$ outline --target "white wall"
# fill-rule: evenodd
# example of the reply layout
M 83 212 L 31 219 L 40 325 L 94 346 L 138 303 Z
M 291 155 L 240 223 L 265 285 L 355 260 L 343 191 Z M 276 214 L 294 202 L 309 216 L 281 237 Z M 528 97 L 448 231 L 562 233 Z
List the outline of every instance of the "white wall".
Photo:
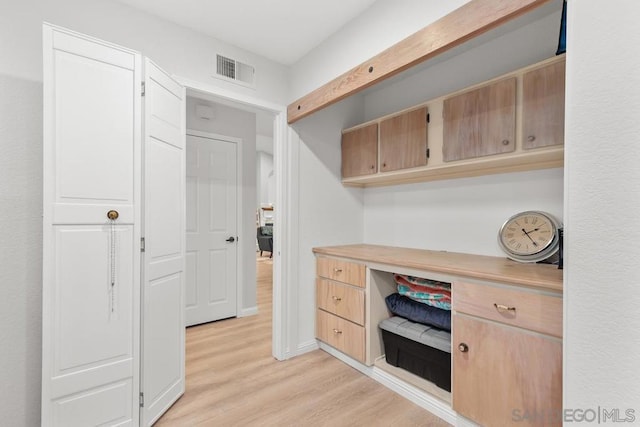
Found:
M 640 213 L 640 81 L 640 28 L 638 24 L 640 5 L 636 0 L 619 0 L 615 5 L 597 0 L 569 1 L 567 32 L 567 97 L 565 170 L 566 178 L 565 201 L 566 243 L 564 349 L 564 409 L 620 408 L 623 419 L 625 409 L 635 409 L 635 423 L 640 422 L 640 309 L 640 228 L 636 227 Z
M 470 0 L 378 0 L 372 6 L 331 36 L 292 66 L 291 81 L 291 90 L 292 100 L 303 96 L 370 58 L 469 1 Z
M 497 231 L 507 219 L 515 213 L 527 210 L 540 210 L 548 212 L 560 220 L 563 216 L 563 169 L 552 169 L 520 173 L 515 173 L 367 189 L 364 198 L 364 239 L 366 243 L 497 256 L 504 256 L 497 243 Z
M 256 114 L 192 97 L 187 97 L 186 111 L 187 115 L 186 125 L 188 130 L 194 130 L 234 137 L 242 139 L 242 184 L 241 188 L 242 208 L 240 219 L 244 232 L 238 237 L 242 244 L 242 252 L 239 256 L 244 260 L 242 283 L 243 293 L 242 305 L 243 309 L 250 309 L 256 307 L 256 276 L 255 253 L 255 218 L 257 193 L 256 186 Z M 214 109 L 214 117 L 209 120 L 201 119 L 195 113 L 196 105 L 205 105 Z
M 40 425 L 42 298 L 42 84 L 0 75 L 0 143 L 3 151 L 0 157 L 0 239 L 0 338 L 0 412 L 3 426 L 35 426 Z
M 258 150 L 256 162 L 257 180 L 257 207 L 264 206 L 274 203 L 275 187 L 273 155 Z
M 298 160 L 299 178 L 297 198 L 299 239 L 297 247 L 289 249 L 297 252 L 299 278 L 292 280 L 292 297 L 297 307 L 297 323 L 290 325 L 292 335 L 297 338 L 297 347 L 290 351 L 295 352 L 311 343 L 315 344 L 315 258 L 312 252 L 312 247 L 356 243 L 363 242 L 363 230 L 362 189 L 345 188 L 341 183 L 341 129 L 352 125 L 362 118 L 362 104 L 358 98 L 343 101 L 302 120 L 293 125 L 300 139 L 290 142 L 297 145 L 299 156 Z
M 42 50 L 42 21 L 46 21 L 135 49 L 150 57 L 168 72 L 271 102 L 284 104 L 288 97 L 287 68 L 257 56 L 114 2 L 101 0 L 35 0 L 13 1 L 3 0 L 0 10 L 0 151 L 0 209 L 3 215 L 2 236 L 0 240 L 0 284 L 4 287 L 0 304 L 0 361 L 0 382 L 3 386 L 0 392 L 0 412 L 3 425 L 20 426 L 35 426 L 40 424 L 40 392 L 42 261 L 42 85 Z M 211 77 L 214 54 L 218 51 L 257 66 L 257 88 L 253 90 Z M 255 206 L 255 158 L 249 149 L 246 169 L 254 173 L 247 182 L 252 183 L 244 206 Z M 247 290 L 244 299 L 246 307 L 255 305 L 255 271 L 249 267 L 245 277 L 248 283 L 254 283 L 254 290 Z M 242 219 L 253 240 L 255 234 L 253 214 Z M 253 249 L 256 244 L 252 241 L 247 247 Z
M 273 102 L 285 104 L 288 97 L 288 69 L 267 59 L 169 22 L 160 19 L 113 1 L 99 0 L 22 0 L 17 3 L 4 0 L 0 17 L 0 73 L 38 81 L 42 80 L 41 24 L 45 21 L 74 30 L 140 51 L 170 73 L 205 83 Z M 219 52 L 256 66 L 256 90 L 247 88 L 212 77 L 215 55 Z

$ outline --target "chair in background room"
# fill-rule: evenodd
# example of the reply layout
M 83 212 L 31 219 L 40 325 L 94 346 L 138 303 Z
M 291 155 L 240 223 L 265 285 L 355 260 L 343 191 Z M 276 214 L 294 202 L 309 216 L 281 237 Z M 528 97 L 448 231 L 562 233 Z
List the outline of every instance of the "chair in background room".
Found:
M 270 258 L 272 257 L 273 249 L 273 228 L 270 224 L 265 226 L 261 226 L 257 227 L 257 237 L 258 245 L 260 252 L 260 256 L 262 256 L 263 251 L 270 251 Z

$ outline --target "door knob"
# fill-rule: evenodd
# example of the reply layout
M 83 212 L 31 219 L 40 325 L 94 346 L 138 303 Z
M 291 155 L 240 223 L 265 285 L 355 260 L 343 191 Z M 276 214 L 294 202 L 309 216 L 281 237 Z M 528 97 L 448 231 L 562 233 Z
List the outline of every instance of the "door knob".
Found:
M 231 243 L 235 241 L 235 239 L 232 235 L 232 237 L 230 237 L 227 239 L 226 240 L 226 241 Z

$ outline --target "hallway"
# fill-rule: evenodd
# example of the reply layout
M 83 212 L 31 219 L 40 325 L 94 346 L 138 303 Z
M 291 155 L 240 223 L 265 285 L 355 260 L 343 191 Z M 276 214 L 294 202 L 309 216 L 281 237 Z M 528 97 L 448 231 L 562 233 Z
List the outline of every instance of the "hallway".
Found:
M 280 363 L 271 356 L 272 282 L 272 261 L 267 257 L 258 257 L 257 265 L 258 315 L 242 318 L 229 319 L 188 328 L 186 336 L 186 393 L 156 424 L 156 426 L 381 426 L 446 426 L 445 422 L 324 352 L 317 350 Z

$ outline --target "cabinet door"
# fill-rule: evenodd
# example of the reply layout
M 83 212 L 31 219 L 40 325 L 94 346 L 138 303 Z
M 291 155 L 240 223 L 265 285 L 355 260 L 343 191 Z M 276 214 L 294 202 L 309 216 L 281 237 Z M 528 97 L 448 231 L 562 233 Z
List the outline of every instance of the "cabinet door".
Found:
M 423 107 L 384 120 L 380 122 L 380 170 L 383 172 L 416 167 L 426 165 L 427 161 L 427 108 Z
M 363 127 L 342 133 L 342 178 L 346 178 L 372 174 L 377 173 L 378 137 L 378 127 L 377 122 Z
M 564 144 L 565 78 L 565 61 L 563 60 L 523 74 L 523 147 L 527 149 Z
M 444 100 L 443 111 L 444 128 L 443 143 L 443 161 L 451 161 L 467 159 L 515 151 L 515 117 L 516 95 L 516 78 L 512 77 L 491 84 Z
M 562 393 L 562 345 L 561 340 L 527 332 L 474 318 L 456 314 L 453 319 L 453 395 L 453 410 L 483 425 L 495 426 L 522 425 L 525 420 L 527 425 L 543 426 L 561 425 Z M 460 350 L 460 345 L 466 345 L 467 351 Z

